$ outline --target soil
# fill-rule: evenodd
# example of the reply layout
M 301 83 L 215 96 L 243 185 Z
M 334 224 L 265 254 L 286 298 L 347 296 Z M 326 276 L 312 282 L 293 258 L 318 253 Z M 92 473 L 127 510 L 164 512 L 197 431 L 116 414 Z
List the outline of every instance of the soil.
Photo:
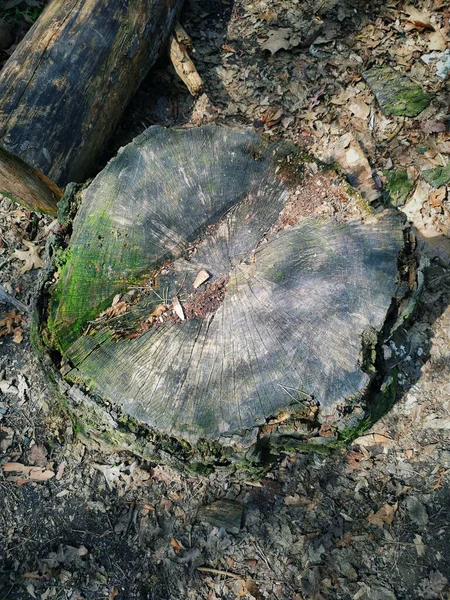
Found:
M 211 600 L 251 599 L 306 600 L 409 600 L 450 598 L 450 239 L 450 197 L 447 185 L 432 189 L 421 172 L 448 164 L 450 151 L 448 126 L 449 76 L 441 77 L 429 54 L 448 48 L 449 10 L 445 2 L 420 0 L 412 7 L 395 1 L 388 4 L 354 0 L 345 3 L 286 0 L 258 1 L 195 0 L 186 4 L 182 21 L 195 46 L 193 58 L 205 84 L 205 95 L 192 99 L 163 58 L 144 83 L 128 110 L 111 145 L 111 154 L 151 124 L 192 127 L 210 121 L 252 126 L 270 139 L 292 140 L 318 157 L 340 163 L 342 178 L 318 171 L 279 219 L 282 228 L 307 212 L 333 214 L 342 203 L 343 175 L 379 210 L 390 201 L 388 172 L 402 170 L 410 183 L 402 209 L 422 237 L 423 290 L 414 318 L 401 326 L 382 352 L 397 379 L 397 403 L 366 432 L 333 454 L 282 452 L 271 471 L 257 482 L 225 469 L 194 477 L 179 474 L 166 466 L 143 462 L 128 453 L 114 454 L 83 440 L 70 422 L 29 345 L 30 312 L 0 326 L 0 599 Z M 31 306 L 39 270 L 39 256 L 52 222 L 2 198 L 0 202 L 0 285 L 24 303 Z M 416 118 L 383 115 L 361 73 L 381 62 L 401 70 L 435 98 Z M 358 160 L 358 173 L 352 173 L 342 157 L 350 148 Z M 0 319 L 13 308 L 3 303 Z M 21 11 L 36 2 L 19 2 Z

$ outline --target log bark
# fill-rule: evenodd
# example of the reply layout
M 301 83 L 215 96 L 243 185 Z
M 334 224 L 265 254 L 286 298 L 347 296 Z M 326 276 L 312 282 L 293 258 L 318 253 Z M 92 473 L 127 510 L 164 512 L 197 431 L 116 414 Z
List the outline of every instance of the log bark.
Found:
M 392 210 L 374 216 L 367 208 L 346 222 L 312 216 L 306 218 L 298 208 L 298 182 L 301 178 L 301 155 L 294 149 L 269 145 L 252 132 L 207 126 L 183 131 L 170 131 L 154 126 L 118 154 L 83 193 L 82 204 L 74 223 L 67 259 L 52 290 L 46 332 L 51 345 L 62 353 L 68 379 L 84 383 L 118 413 L 161 434 L 194 444 L 207 440 L 224 445 L 250 446 L 269 428 L 291 425 L 297 437 L 307 437 L 320 426 L 339 428 L 363 418 L 367 407 L 366 397 L 375 373 L 375 347 L 394 298 L 406 292 L 399 283 L 397 258 L 405 246 L 402 219 Z M 351 214 L 352 199 L 348 197 L 343 214 Z
M 39 172 L 37 177 L 2 177 L 0 186 L 5 194 L 38 209 L 49 201 L 49 190 L 41 190 L 42 200 L 36 200 L 36 186 L 46 178 L 62 189 L 70 181 L 80 182 L 92 175 L 95 162 L 104 149 L 124 110 L 140 83 L 155 61 L 168 37 L 182 0 L 53 0 L 7 62 L 0 74 L 0 147 L 19 158 Z M 3 153 L 0 159 L 3 171 L 6 167 Z M 24 198 L 23 189 L 29 189 L 29 196 Z

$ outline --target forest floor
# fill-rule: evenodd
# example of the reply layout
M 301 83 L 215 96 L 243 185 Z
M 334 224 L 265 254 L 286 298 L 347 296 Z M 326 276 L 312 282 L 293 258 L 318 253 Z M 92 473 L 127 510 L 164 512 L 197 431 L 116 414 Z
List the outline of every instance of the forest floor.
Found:
M 424 287 L 413 322 L 402 328 L 386 353 L 391 365 L 398 367 L 398 402 L 384 417 L 346 449 L 327 456 L 300 453 L 284 456 L 261 481 L 249 482 L 220 469 L 205 477 L 183 476 L 166 466 L 147 463 L 127 454 L 109 454 L 85 446 L 55 406 L 52 393 L 32 351 L 29 339 L 30 317 L 0 305 L 0 537 L 0 600 L 26 599 L 117 600 L 195 600 L 274 599 L 405 600 L 450 599 L 450 193 L 443 169 L 440 181 L 430 184 L 430 170 L 450 164 L 450 45 L 448 41 L 450 10 L 444 0 L 416 1 L 414 7 L 400 2 L 283 0 L 194 0 L 187 2 L 182 21 L 194 44 L 193 58 L 205 84 L 205 94 L 194 100 L 163 59 L 151 73 L 127 110 L 109 155 L 150 125 L 195 126 L 211 121 L 252 126 L 265 135 L 305 144 L 317 156 L 338 163 L 352 184 L 376 206 L 390 201 L 400 206 L 423 239 Z M 50 220 L 0 198 L 0 283 L 13 295 L 28 305 L 32 300 Z M 384 114 L 362 74 L 376 64 L 389 66 L 408 76 L 433 98 L 416 117 Z M 23 12 L 40 3 L 10 2 L 6 17 L 10 32 L 9 43 L 0 46 L 0 65 L 5 61 L 25 29 Z M 4 468 L 11 461 L 23 465 L 22 475 Z

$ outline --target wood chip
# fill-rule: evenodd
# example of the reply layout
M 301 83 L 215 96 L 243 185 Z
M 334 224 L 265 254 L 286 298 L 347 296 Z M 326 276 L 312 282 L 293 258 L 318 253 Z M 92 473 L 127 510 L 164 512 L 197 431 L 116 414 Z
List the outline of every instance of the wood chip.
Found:
M 193 287 L 196 289 L 200 287 L 203 284 L 210 279 L 211 275 L 204 269 L 202 269 L 197 275 L 193 284 Z
M 173 308 L 178 317 L 183 321 L 185 320 L 185 316 L 183 308 L 177 296 L 176 295 L 173 299 Z

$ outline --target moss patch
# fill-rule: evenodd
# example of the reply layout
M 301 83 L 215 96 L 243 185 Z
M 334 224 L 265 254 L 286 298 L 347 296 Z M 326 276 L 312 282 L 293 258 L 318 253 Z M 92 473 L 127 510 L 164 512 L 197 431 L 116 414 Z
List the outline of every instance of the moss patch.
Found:
M 389 194 L 389 199 L 392 205 L 396 207 L 403 206 L 407 200 L 410 193 L 413 187 L 413 185 L 409 179 L 406 171 L 398 170 L 391 171 L 383 171 L 383 175 L 385 176 L 387 181 L 386 188 Z
M 450 162 L 444 167 L 438 167 L 426 170 L 422 172 L 422 176 L 425 180 L 429 184 L 436 188 L 438 188 L 449 183 L 450 181 Z
M 363 77 L 375 96 L 384 115 L 388 115 L 415 117 L 427 107 L 433 98 L 431 94 L 424 92 L 421 87 L 399 72 L 389 67 L 377 66 L 363 73 Z

